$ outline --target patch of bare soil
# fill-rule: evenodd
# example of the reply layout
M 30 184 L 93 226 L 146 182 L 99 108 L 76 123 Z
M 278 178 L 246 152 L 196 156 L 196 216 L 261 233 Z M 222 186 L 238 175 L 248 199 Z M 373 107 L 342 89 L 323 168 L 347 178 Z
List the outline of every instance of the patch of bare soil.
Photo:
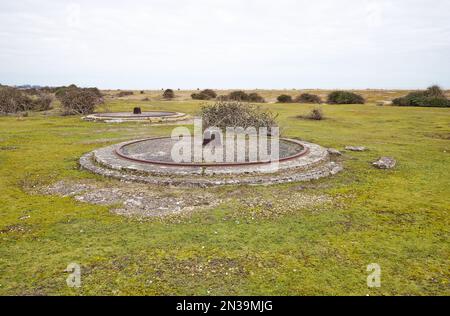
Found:
M 175 189 L 171 190 L 135 183 L 116 182 L 110 183 L 81 182 L 61 181 L 44 188 L 42 193 L 73 197 L 76 201 L 100 205 L 107 205 L 114 206 L 111 211 L 116 214 L 123 215 L 129 217 L 156 217 L 191 212 L 198 209 L 210 208 L 216 206 L 222 202 L 220 198 L 212 193 L 201 191 L 191 191 Z
M 294 192 L 289 195 L 279 194 L 281 195 L 273 195 L 269 197 L 265 197 L 259 195 L 240 200 L 241 208 L 244 208 L 248 210 L 248 214 L 251 215 L 252 219 L 263 218 L 271 218 L 294 213 L 302 209 L 315 210 L 318 206 L 322 207 L 325 205 L 332 205 L 333 200 L 329 195 L 317 194 L 298 192 Z
M 254 187 L 239 187 L 223 191 L 213 189 L 209 190 L 192 188 L 163 187 L 137 183 L 111 181 L 103 182 L 87 180 L 70 181 L 64 180 L 40 188 L 39 193 L 71 197 L 80 202 L 111 206 L 111 213 L 139 219 L 152 218 L 159 218 L 172 215 L 188 215 L 196 211 L 211 209 L 226 202 L 229 207 L 230 212 L 226 217 L 237 218 L 265 219 L 291 214 L 303 209 L 311 211 L 326 208 L 336 202 L 332 197 L 321 193 L 319 188 L 316 192 L 303 192 L 303 188 L 294 187 L 290 189 L 275 186 L 258 189 Z

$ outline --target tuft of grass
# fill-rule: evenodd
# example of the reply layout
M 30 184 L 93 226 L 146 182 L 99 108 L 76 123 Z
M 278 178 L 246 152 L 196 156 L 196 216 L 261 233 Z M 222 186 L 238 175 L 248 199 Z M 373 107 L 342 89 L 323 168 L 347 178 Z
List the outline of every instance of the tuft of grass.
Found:
M 324 120 L 325 118 L 325 117 L 322 110 L 319 108 L 314 108 L 308 113 L 310 114 L 304 115 L 300 115 L 299 118 L 313 120 Z

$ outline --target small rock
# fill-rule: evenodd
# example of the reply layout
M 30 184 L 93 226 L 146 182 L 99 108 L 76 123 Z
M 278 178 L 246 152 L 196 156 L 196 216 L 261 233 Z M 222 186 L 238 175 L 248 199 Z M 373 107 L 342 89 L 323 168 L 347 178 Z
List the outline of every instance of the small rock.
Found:
M 380 169 L 390 169 L 394 168 L 396 164 L 396 160 L 394 158 L 388 157 L 381 157 L 380 159 L 372 163 L 373 166 Z
M 351 151 L 362 152 L 367 150 L 367 148 L 362 146 L 346 146 L 345 149 Z
M 330 155 L 340 156 L 343 154 L 340 151 L 334 148 L 328 148 L 327 150 Z

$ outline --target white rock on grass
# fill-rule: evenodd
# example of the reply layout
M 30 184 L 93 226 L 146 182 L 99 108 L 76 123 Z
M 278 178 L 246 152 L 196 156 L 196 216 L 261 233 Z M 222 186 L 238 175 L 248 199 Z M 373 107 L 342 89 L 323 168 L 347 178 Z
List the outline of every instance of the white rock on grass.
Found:
M 334 148 L 328 148 L 327 150 L 330 155 L 340 156 L 343 154 L 340 151 Z
M 396 164 L 396 160 L 394 158 L 390 157 L 382 157 L 376 161 L 372 163 L 373 166 L 379 169 L 390 169 L 394 168 Z
M 362 146 L 346 146 L 345 149 L 351 151 L 362 152 L 367 150 L 367 148 Z

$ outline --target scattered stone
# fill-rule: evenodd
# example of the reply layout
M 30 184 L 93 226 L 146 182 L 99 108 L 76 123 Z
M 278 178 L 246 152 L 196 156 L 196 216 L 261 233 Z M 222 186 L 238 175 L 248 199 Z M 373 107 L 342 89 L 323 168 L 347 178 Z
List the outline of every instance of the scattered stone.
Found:
M 367 149 L 366 147 L 362 146 L 346 146 L 345 149 L 350 151 L 361 152 L 366 151 Z
M 328 148 L 327 150 L 330 155 L 339 156 L 343 155 L 342 154 L 340 151 L 334 148 Z
M 69 196 L 80 202 L 101 205 L 113 206 L 112 212 L 120 215 L 143 218 L 190 212 L 199 209 L 211 208 L 220 204 L 223 200 L 211 193 L 206 193 L 202 191 L 177 191 L 167 192 L 167 190 L 156 190 L 146 185 L 135 183 L 124 183 L 107 185 L 95 184 L 91 182 L 84 183 L 67 181 L 61 181 L 43 189 L 42 192 L 48 194 L 56 194 L 62 196 Z
M 394 168 L 396 164 L 396 160 L 394 158 L 388 157 L 381 157 L 380 159 L 372 163 L 372 165 L 379 169 L 390 169 Z

